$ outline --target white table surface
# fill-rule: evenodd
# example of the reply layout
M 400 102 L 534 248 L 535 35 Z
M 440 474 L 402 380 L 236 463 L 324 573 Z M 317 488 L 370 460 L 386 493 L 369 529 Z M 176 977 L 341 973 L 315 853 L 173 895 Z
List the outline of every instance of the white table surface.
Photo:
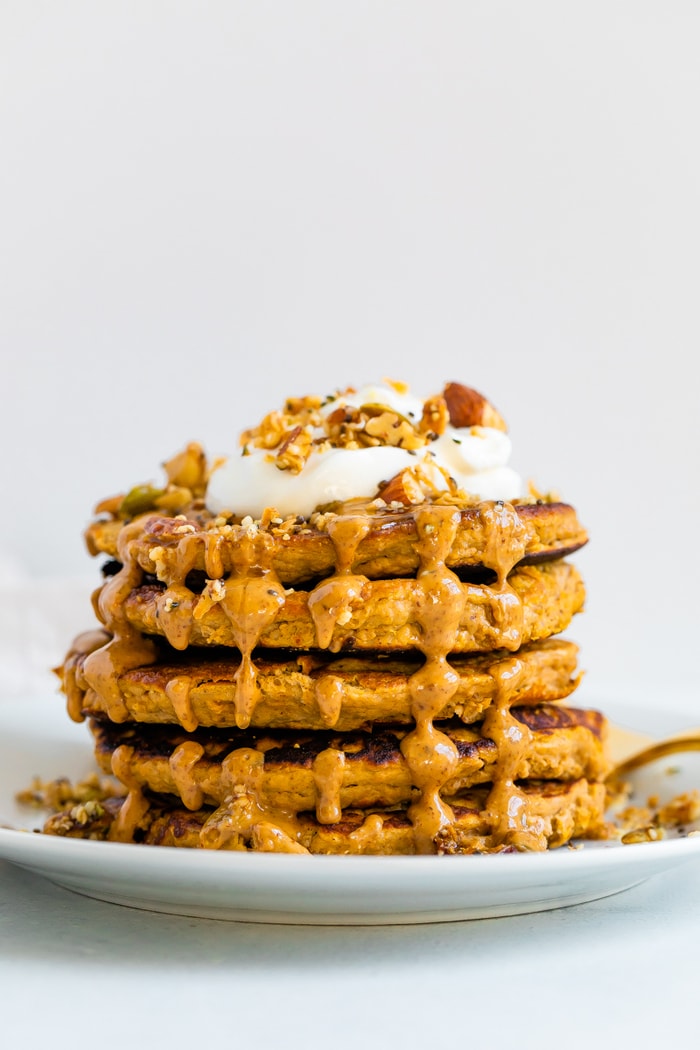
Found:
M 198 1046 L 216 1036 L 217 1044 L 252 1047 L 469 1045 L 474 1037 L 483 1047 L 587 1046 L 696 1047 L 700 912 L 700 864 L 693 862 L 615 897 L 566 909 L 510 918 L 406 927 L 321 928 L 232 923 L 147 913 L 82 898 L 12 866 L 0 863 L 0 989 L 5 1006 L 2 1027 L 8 1046 L 96 1047 L 161 1045 L 165 1034 L 171 1046 Z

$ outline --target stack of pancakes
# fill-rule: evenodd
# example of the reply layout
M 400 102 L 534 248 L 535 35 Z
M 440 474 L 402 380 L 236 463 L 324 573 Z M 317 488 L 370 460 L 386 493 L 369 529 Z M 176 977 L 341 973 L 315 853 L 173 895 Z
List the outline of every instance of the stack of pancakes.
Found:
M 565 557 L 587 542 L 573 507 L 551 500 L 483 501 L 452 490 L 403 501 L 395 481 L 378 497 L 327 507 L 309 517 L 280 517 L 272 508 L 257 519 L 207 510 L 205 499 L 209 469 L 199 445 L 192 445 L 166 465 L 167 482 L 160 490 L 146 486 L 102 504 L 86 535 L 91 552 L 105 556 L 105 581 L 93 600 L 101 626 L 77 638 L 60 672 L 72 719 L 89 718 L 99 766 L 122 782 L 123 796 L 49 820 L 46 832 L 175 846 L 314 853 L 464 853 L 543 849 L 600 831 L 604 809 L 605 723 L 602 715 L 562 705 L 578 684 L 576 646 L 558 637 L 585 601 L 581 577 Z

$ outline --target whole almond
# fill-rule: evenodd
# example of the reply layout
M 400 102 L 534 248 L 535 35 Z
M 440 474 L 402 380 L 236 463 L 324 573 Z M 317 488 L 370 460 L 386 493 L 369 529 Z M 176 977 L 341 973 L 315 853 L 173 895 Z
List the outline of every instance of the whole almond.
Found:
M 486 398 L 476 390 L 459 383 L 451 382 L 445 386 L 442 395 L 447 405 L 450 421 L 454 427 L 463 428 L 474 426 L 481 426 L 494 428 L 505 432 L 507 428 L 506 424 L 502 417 Z
M 401 503 L 407 506 L 423 502 L 425 498 L 425 493 L 420 483 L 413 475 L 411 469 L 407 468 L 386 482 L 378 491 L 378 496 L 388 504 Z

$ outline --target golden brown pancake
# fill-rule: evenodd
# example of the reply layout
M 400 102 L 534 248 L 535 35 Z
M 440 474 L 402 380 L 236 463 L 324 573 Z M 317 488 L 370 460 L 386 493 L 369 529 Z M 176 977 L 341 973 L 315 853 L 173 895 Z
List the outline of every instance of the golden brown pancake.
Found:
M 235 560 L 236 534 L 228 520 L 219 525 L 207 511 L 190 509 L 185 519 L 151 514 L 144 515 L 142 533 L 133 545 L 132 555 L 145 573 L 156 574 L 160 566 L 153 553 L 171 554 L 185 543 L 193 548 L 189 566 L 192 571 L 210 572 L 207 555 L 212 546 L 216 547 L 224 573 L 230 572 Z M 371 503 L 357 504 L 356 513 L 368 513 L 371 528 L 358 545 L 349 570 L 372 579 L 413 574 L 420 563 L 416 549 L 417 532 L 414 511 L 409 508 L 389 512 L 376 509 Z M 327 528 L 332 513 L 307 519 L 291 519 L 279 524 L 268 522 L 262 528 L 270 536 L 272 569 L 286 586 L 329 575 L 334 569 L 337 554 Z M 523 558 L 525 562 L 561 557 L 582 547 L 588 538 L 573 507 L 559 502 L 515 503 L 514 508 L 523 525 L 525 534 Z M 484 503 L 476 503 L 461 509 L 459 529 L 445 563 L 452 569 L 483 565 L 489 529 L 484 520 Z M 93 521 L 86 533 L 87 548 L 94 554 L 100 553 L 119 559 L 118 538 L 125 520 Z
M 424 662 L 418 654 L 338 656 L 321 653 L 276 654 L 272 651 L 257 654 L 255 661 L 261 695 L 252 714 L 251 727 L 260 728 L 353 731 L 376 723 L 409 725 L 412 721 L 409 678 Z M 124 671 L 117 678 L 128 721 L 182 725 L 190 732 L 201 726 L 228 727 L 236 725 L 236 677 L 241 665 L 239 653 L 227 649 L 189 649 L 186 653 L 164 652 L 155 664 Z M 517 654 L 523 669 L 512 700 L 516 704 L 550 702 L 570 696 L 577 684 L 577 646 L 563 639 L 549 639 L 523 647 Z M 491 654 L 453 655 L 449 661 L 461 680 L 458 689 L 437 718 L 458 718 L 465 723 L 477 722 L 492 701 L 498 689 L 494 674 L 499 662 L 512 656 L 503 650 Z M 111 708 L 109 696 L 87 686 L 81 670 L 87 654 L 110 640 L 106 633 L 98 631 L 78 636 L 60 671 L 65 692 L 71 693 L 70 709 L 78 716 L 108 717 Z
M 91 721 L 97 760 L 104 773 L 114 772 L 131 787 L 137 786 L 153 793 L 178 796 L 191 809 L 226 803 L 248 778 L 254 775 L 256 795 L 263 809 L 292 814 L 314 810 L 320 823 L 337 823 L 341 810 L 394 806 L 410 802 L 414 794 L 410 770 L 401 750 L 406 729 L 376 727 L 372 733 L 281 733 L 228 730 L 201 730 L 194 736 L 173 728 Z M 556 705 L 540 705 L 512 709 L 512 715 L 529 741 L 514 770 L 514 779 L 600 780 L 608 773 L 604 749 L 606 726 L 602 714 Z M 499 757 L 497 744 L 483 735 L 482 726 L 467 727 L 455 722 L 443 724 L 442 730 L 456 746 L 458 761 L 453 775 L 442 785 L 441 794 L 451 798 L 475 785 L 492 781 Z M 119 748 L 118 762 L 112 759 Z
M 414 830 L 404 808 L 387 811 L 346 811 L 337 824 L 320 824 L 311 813 L 298 817 L 298 834 L 293 851 L 317 854 L 412 854 L 416 852 Z M 579 780 L 568 783 L 529 781 L 521 785 L 536 833 L 537 849 L 560 846 L 579 836 L 602 835 L 605 800 L 605 785 Z M 149 845 L 189 848 L 213 848 L 212 838 L 206 832 L 217 812 L 207 807 L 191 812 L 172 801 L 151 800 L 139 821 L 134 841 Z M 492 838 L 489 822 L 484 815 L 489 788 L 481 787 L 466 792 L 455 805 L 453 825 L 435 843 L 437 852 L 452 854 L 499 851 L 502 847 Z M 110 799 L 87 812 L 85 806 L 51 817 L 43 829 L 45 833 L 67 837 L 105 839 L 111 836 L 114 824 L 124 803 L 122 799 Z M 219 844 L 219 848 L 230 850 L 289 851 L 289 845 L 269 823 L 252 824 L 247 832 L 234 834 Z
M 545 638 L 566 629 L 575 613 L 582 609 L 585 597 L 584 583 L 575 567 L 565 561 L 519 567 L 508 578 L 510 589 L 499 591 L 481 584 L 460 584 L 466 601 L 452 652 L 483 652 L 503 647 L 516 649 L 519 645 Z M 287 594 L 272 623 L 262 631 L 257 644 L 270 648 L 301 649 L 328 648 L 332 653 L 345 650 L 398 651 L 420 647 L 423 632 L 417 620 L 415 607 L 416 581 L 400 578 L 360 582 L 356 597 L 340 606 L 348 615 L 344 622 L 335 621 L 329 641 L 320 638 L 312 609 L 314 592 L 293 590 Z M 231 620 L 220 601 L 201 600 L 199 596 L 181 587 L 176 605 L 161 585 L 148 584 L 133 589 L 122 604 L 128 623 L 145 634 L 165 636 L 177 649 L 192 646 L 236 646 Z M 522 602 L 522 622 L 519 606 Z

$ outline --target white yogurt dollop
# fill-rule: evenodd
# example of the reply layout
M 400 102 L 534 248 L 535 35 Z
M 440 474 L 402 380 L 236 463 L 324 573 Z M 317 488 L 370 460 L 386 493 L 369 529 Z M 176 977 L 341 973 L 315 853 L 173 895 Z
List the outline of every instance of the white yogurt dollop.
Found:
M 446 475 L 468 494 L 484 499 L 512 500 L 524 494 L 520 476 L 507 465 L 511 451 L 511 440 L 503 431 L 488 427 L 455 428 L 449 425 L 441 436 L 413 452 L 388 445 L 354 449 L 342 448 L 313 448 L 300 473 L 278 469 L 270 451 L 249 445 L 246 454 L 231 455 L 211 474 L 206 497 L 207 508 L 214 513 L 225 511 L 259 518 L 266 508 L 274 507 L 280 516 L 301 515 L 307 517 L 319 507 L 332 502 L 375 497 L 381 484 L 407 468 L 418 469 L 433 489 L 446 492 L 449 487 Z M 423 401 L 385 384 L 376 384 L 336 398 L 323 406 L 322 415 L 328 415 L 342 405 L 382 404 L 417 423 L 422 415 Z

